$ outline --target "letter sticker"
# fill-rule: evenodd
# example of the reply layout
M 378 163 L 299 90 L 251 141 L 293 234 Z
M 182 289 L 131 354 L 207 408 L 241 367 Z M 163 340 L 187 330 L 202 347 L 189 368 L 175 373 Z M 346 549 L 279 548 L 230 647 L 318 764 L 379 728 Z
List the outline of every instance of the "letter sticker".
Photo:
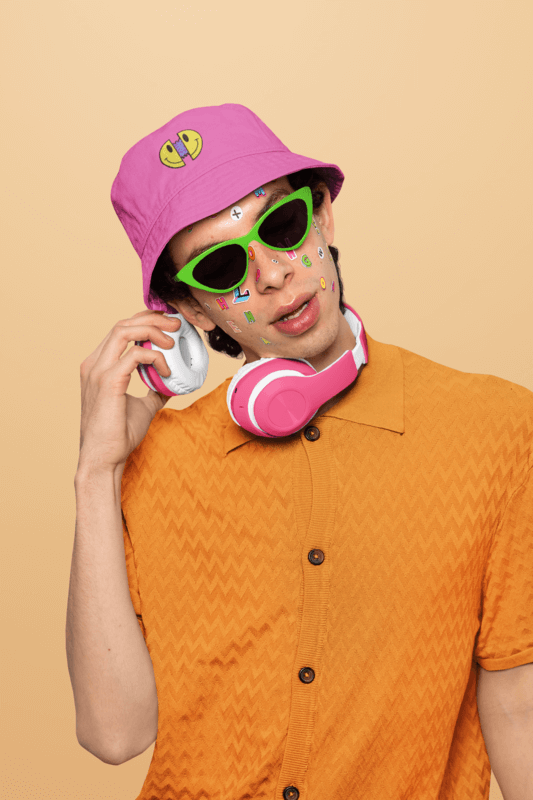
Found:
M 240 328 L 231 320 L 227 320 L 228 325 L 231 327 L 234 332 L 242 332 Z
M 251 324 L 255 322 L 255 319 L 252 312 L 250 311 L 247 311 L 243 312 L 249 324 Z
M 231 210 L 230 215 L 233 221 L 238 221 L 242 218 L 243 214 L 242 209 L 238 206 L 234 206 Z
M 254 247 L 249 246 L 248 249 L 248 256 L 251 261 L 254 261 L 255 259 L 255 252 L 253 248 Z
M 234 298 L 232 301 L 233 304 L 238 304 L 236 303 L 244 302 L 250 299 L 250 291 L 246 290 L 242 295 L 240 291 L 240 287 L 238 287 L 233 290 Z
M 318 254 L 321 259 L 325 258 L 324 257 L 324 251 L 322 247 L 318 247 Z
M 293 260 L 297 258 L 297 253 L 293 250 L 287 250 L 286 253 L 290 260 Z M 290 248 L 290 241 L 288 237 L 286 237 L 285 240 L 285 244 L 289 246 Z M 278 242 L 276 246 L 281 248 L 285 246 L 281 243 L 281 242 Z
M 263 188 L 264 187 L 261 187 L 253 191 L 257 198 L 258 197 L 262 195 L 265 196 L 265 192 Z
M 312 263 L 309 257 L 305 254 L 303 254 L 301 258 L 302 262 L 305 267 L 310 268 L 312 265 Z
M 257 268 L 256 273 L 256 279 L 255 277 L 256 282 L 258 282 L 260 277 L 260 270 L 261 269 Z
M 216 298 L 216 302 L 217 302 L 221 310 L 227 310 L 229 307 L 224 297 L 219 297 L 221 298 Z
M 326 282 L 324 278 L 325 277 L 321 277 L 320 279 L 320 283 L 322 290 L 325 290 L 326 288 Z
M 268 340 L 263 337 L 260 337 L 261 341 L 265 344 L 271 344 L 271 341 Z

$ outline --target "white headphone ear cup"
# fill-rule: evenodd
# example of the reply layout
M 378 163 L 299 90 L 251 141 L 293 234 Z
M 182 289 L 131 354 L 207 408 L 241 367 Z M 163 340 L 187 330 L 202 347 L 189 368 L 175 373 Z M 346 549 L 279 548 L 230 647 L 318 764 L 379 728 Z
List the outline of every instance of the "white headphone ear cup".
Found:
M 177 332 L 164 332 L 174 339 L 175 345 L 171 350 L 160 348 L 152 343 L 152 349 L 156 349 L 162 352 L 171 371 L 171 376 L 160 376 L 164 385 L 176 395 L 186 394 L 201 388 L 207 376 L 209 358 L 207 350 L 197 330 L 180 314 L 167 314 L 167 316 L 180 319 L 181 325 Z

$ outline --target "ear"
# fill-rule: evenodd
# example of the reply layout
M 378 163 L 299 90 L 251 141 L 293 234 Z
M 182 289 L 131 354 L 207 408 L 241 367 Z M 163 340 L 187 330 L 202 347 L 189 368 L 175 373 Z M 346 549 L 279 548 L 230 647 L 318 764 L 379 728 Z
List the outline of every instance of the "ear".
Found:
M 191 324 L 205 331 L 211 331 L 216 327 L 216 323 L 209 319 L 204 312 L 199 302 L 191 295 L 185 298 L 177 300 L 169 304 L 179 312 Z
M 326 183 L 321 183 L 316 187 L 323 192 L 324 198 L 320 207 L 314 210 L 313 214 L 318 224 L 319 228 L 325 239 L 328 246 L 333 244 L 334 238 L 334 221 L 333 217 L 331 195 L 328 187 Z

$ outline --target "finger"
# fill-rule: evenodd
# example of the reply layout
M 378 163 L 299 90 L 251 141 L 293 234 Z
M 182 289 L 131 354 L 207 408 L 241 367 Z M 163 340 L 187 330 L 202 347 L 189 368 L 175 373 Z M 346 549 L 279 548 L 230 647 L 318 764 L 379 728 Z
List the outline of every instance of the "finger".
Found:
M 120 359 L 98 377 L 99 390 L 117 397 L 126 393 L 133 372 L 139 364 L 151 364 L 162 377 L 169 377 L 170 371 L 162 353 L 135 345 Z
M 147 317 L 147 319 L 142 321 L 147 324 L 150 322 L 155 325 L 168 331 L 177 331 L 181 323 L 174 318 L 165 316 L 162 312 L 154 312 L 146 309 L 137 313 L 131 318 L 118 321 L 91 354 L 83 361 L 80 368 L 81 374 L 82 388 L 88 375 L 96 368 L 96 374 L 100 374 L 111 365 L 111 360 L 107 357 L 104 361 L 100 361 L 103 352 L 109 353 L 110 348 L 110 339 L 116 339 L 116 329 L 120 326 L 128 327 L 135 324 L 134 320 L 138 323 L 140 317 Z M 124 345 L 120 348 L 111 346 L 115 361 L 124 351 L 128 342 L 134 340 L 141 341 L 144 339 L 138 337 L 132 338 L 124 338 Z M 169 347 L 169 343 L 162 345 L 160 338 L 156 343 L 161 346 Z M 151 337 L 145 336 L 144 340 Z
M 122 323 L 117 323 L 111 335 L 103 345 L 98 360 L 92 369 L 95 377 L 110 368 L 122 355 L 130 342 L 143 341 L 150 341 L 159 347 L 169 350 L 174 346 L 175 340 L 162 330 L 176 332 L 182 323 L 178 320 L 160 317 L 151 324 L 138 325 L 130 324 L 131 320 L 127 320 Z

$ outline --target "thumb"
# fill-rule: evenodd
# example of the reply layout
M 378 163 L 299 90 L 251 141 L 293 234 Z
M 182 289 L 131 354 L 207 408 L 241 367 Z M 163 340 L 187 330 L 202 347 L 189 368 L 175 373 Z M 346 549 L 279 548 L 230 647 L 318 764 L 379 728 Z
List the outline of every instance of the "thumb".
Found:
M 149 389 L 145 399 L 150 407 L 152 408 L 154 414 L 163 408 L 171 398 L 168 396 L 156 391 Z

